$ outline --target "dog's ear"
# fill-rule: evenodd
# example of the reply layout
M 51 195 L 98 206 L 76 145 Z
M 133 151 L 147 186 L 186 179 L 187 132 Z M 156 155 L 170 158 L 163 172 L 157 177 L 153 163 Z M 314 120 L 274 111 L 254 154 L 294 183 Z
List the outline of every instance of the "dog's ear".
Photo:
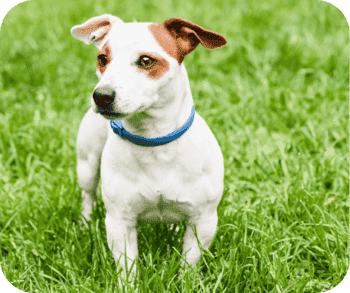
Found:
M 154 24 L 150 26 L 150 30 L 161 45 L 170 55 L 176 58 L 180 65 L 185 56 L 193 51 L 198 45 L 200 42 L 206 49 L 214 49 L 222 46 L 227 43 L 225 37 L 218 33 L 207 30 L 198 25 L 192 23 L 186 20 L 179 18 L 172 18 L 167 20 L 162 24 Z
M 72 27 L 71 32 L 72 36 L 82 41 L 87 44 L 94 43 L 99 50 L 105 37 L 113 25 L 119 23 L 123 23 L 123 21 L 117 17 L 107 14 L 105 14 L 100 16 L 94 17 L 90 19 L 83 24 Z

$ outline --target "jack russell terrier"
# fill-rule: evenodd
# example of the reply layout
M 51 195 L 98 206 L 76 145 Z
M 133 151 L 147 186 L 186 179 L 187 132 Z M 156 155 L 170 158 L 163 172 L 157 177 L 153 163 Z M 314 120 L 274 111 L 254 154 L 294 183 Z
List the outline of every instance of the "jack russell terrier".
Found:
M 129 269 L 138 252 L 136 226 L 137 220 L 172 223 L 186 220 L 189 226 L 184 237 L 183 253 L 187 253 L 186 260 L 189 265 L 197 263 L 200 258 L 200 251 L 193 229 L 196 228 L 198 238 L 203 248 L 208 249 L 216 231 L 218 219 L 217 208 L 222 196 L 224 171 L 223 157 L 218 143 L 207 124 L 195 110 L 187 73 L 183 61 L 185 56 L 194 50 L 200 42 L 206 49 L 214 49 L 226 44 L 226 40 L 222 35 L 205 29 L 184 19 L 172 18 L 161 24 L 155 23 L 125 23 L 117 17 L 106 14 L 91 19 L 80 25 L 74 26 L 71 30 L 72 36 L 87 44 L 94 43 L 99 50 L 97 58 L 97 75 L 100 79 L 93 92 L 91 99 L 91 107 L 84 116 L 80 126 L 77 141 L 77 172 L 83 198 L 82 216 L 88 221 L 96 197 L 99 177 L 102 181 L 102 197 L 107 211 L 105 221 L 108 243 L 115 259 L 125 271 L 125 252 L 127 256 L 127 265 Z M 132 272 L 136 270 L 134 265 Z

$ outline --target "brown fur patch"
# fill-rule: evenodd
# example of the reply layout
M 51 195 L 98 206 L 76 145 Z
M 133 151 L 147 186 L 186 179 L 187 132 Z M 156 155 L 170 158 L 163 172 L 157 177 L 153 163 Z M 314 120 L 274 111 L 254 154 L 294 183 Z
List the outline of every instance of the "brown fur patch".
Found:
M 98 59 L 97 60 L 97 69 L 103 74 L 112 60 L 112 56 L 110 46 L 109 48 L 108 42 L 106 42 L 99 52 L 98 55 L 106 55 L 107 57 L 107 64 L 105 66 L 101 66 Z
M 102 27 L 105 27 L 104 32 L 99 38 L 94 40 L 95 41 L 101 41 L 106 35 L 110 29 L 111 28 L 111 24 L 109 20 L 100 20 L 98 21 L 94 21 L 90 23 L 84 27 L 76 29 L 75 33 L 80 36 L 86 35 L 90 35 L 91 34 L 95 31 Z
M 152 24 L 148 27 L 155 38 L 162 48 L 172 57 L 174 57 L 180 65 L 185 56 L 193 51 L 200 42 L 206 49 L 214 49 L 224 45 L 227 43 L 226 39 L 220 34 L 205 29 L 184 19 L 178 18 L 172 18 L 161 24 Z
M 159 44 L 169 55 L 177 60 L 180 65 L 183 59 L 181 55 L 179 53 L 177 48 L 176 39 L 163 24 L 154 23 L 154 24 L 149 25 L 148 27 L 155 38 Z

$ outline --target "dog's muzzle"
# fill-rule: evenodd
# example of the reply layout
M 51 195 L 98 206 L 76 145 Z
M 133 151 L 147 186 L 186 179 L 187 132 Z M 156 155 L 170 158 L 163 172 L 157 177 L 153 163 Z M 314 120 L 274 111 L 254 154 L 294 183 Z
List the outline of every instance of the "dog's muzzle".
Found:
M 99 87 L 101 88 L 96 88 L 93 93 L 93 98 L 98 108 L 98 112 L 113 112 L 112 103 L 114 101 L 115 97 L 115 92 L 113 89 L 105 87 Z

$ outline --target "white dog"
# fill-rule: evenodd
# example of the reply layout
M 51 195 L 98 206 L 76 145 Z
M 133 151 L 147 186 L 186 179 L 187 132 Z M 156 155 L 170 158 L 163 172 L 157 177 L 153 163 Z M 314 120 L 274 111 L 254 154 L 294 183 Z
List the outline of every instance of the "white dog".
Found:
M 209 247 L 217 227 L 217 207 L 222 196 L 224 171 L 223 157 L 219 146 L 213 134 L 201 116 L 195 112 L 188 78 L 183 59 L 201 43 L 205 48 L 212 49 L 225 45 L 226 41 L 222 35 L 205 29 L 186 20 L 175 18 L 170 19 L 161 24 L 151 23 L 125 23 L 117 17 L 107 14 L 92 18 L 81 25 L 74 26 L 71 31 L 73 36 L 87 44 L 94 43 L 99 50 L 97 61 L 97 74 L 100 80 L 94 89 L 91 99 L 91 107 L 85 115 L 80 126 L 77 142 L 78 159 L 77 164 L 77 171 L 83 197 L 83 208 L 82 215 L 89 221 L 92 210 L 93 200 L 97 193 L 98 179 L 102 179 L 102 196 L 107 212 L 105 221 L 108 244 L 116 261 L 120 260 L 120 265 L 125 268 L 124 249 L 126 253 L 128 269 L 138 253 L 136 227 L 137 219 L 149 222 L 156 222 L 160 221 L 170 223 L 187 220 L 189 225 L 184 238 L 183 253 L 188 252 L 186 258 L 188 264 L 194 264 L 200 260 L 200 252 L 193 229 L 195 225 L 198 238 L 205 249 Z

